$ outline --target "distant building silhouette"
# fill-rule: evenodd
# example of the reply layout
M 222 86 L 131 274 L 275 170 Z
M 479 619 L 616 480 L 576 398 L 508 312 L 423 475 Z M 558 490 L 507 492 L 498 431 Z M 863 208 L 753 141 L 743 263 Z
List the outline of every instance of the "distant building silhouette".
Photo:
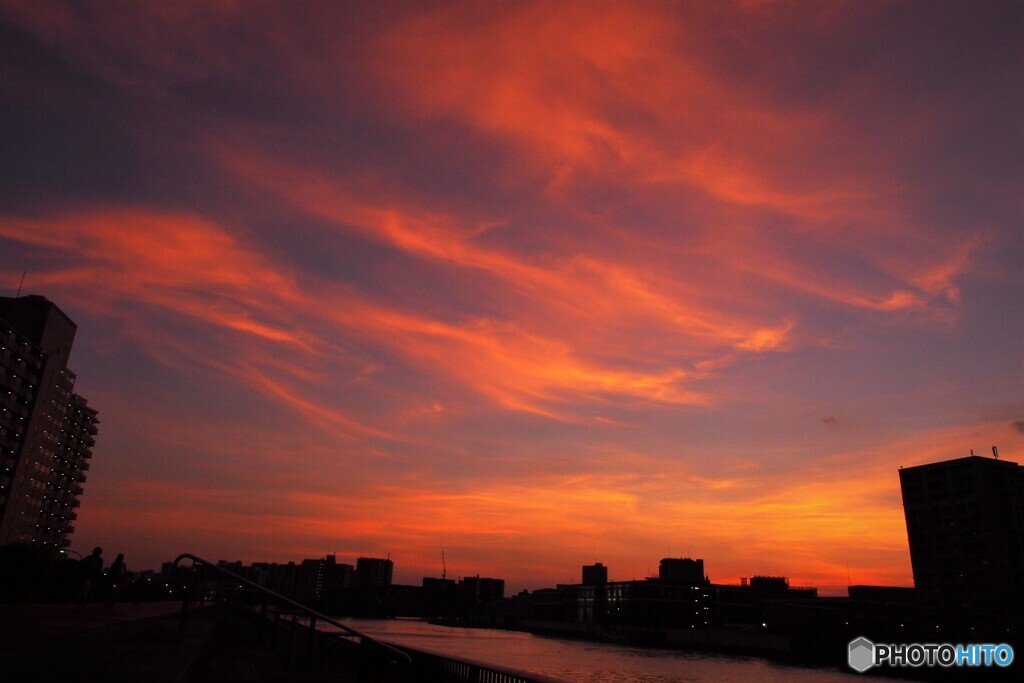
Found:
M 386 587 L 392 585 L 393 563 L 390 559 L 361 557 L 357 559 L 355 574 L 355 585 L 361 588 Z
M 464 577 L 458 584 L 458 590 L 461 600 L 468 606 L 474 606 L 500 600 L 504 598 L 505 583 L 503 579 L 487 578 L 482 578 L 478 576 Z
M 483 577 L 479 579 L 478 598 L 480 603 L 483 604 L 503 600 L 505 596 L 505 583 L 504 579 Z
M 448 595 L 454 593 L 456 585 L 456 581 L 452 579 L 442 578 L 423 577 L 422 582 L 422 588 L 425 593 L 441 595 Z
M 1024 469 L 1012 462 L 973 456 L 907 468 L 899 470 L 915 586 L 925 617 L 957 628 L 979 632 L 1003 629 L 1015 623 L 1020 626 L 1024 609 Z
M 77 326 L 55 305 L 44 297 L 32 295 L 16 298 L 0 297 L 0 543 L 26 543 L 58 549 L 71 544 L 68 536 L 72 533 L 97 431 L 96 411 L 89 407 L 85 399 L 73 393 L 75 376 L 67 366 Z
M 300 566 L 293 561 L 288 563 L 252 562 L 251 569 L 253 573 L 252 579 L 261 585 L 288 597 L 294 597 L 296 593 Z
M 600 564 L 583 567 L 584 576 L 595 580 L 576 585 L 560 585 L 553 589 L 543 589 L 534 592 L 529 610 L 530 619 L 547 622 L 589 625 L 598 624 L 613 630 L 637 628 L 681 628 L 685 629 L 706 628 L 710 614 L 709 585 L 703 573 L 703 559 L 669 559 L 662 560 L 662 574 L 657 578 L 608 582 L 606 568 Z
M 608 568 L 601 563 L 596 563 L 593 565 L 584 565 L 582 568 L 582 585 L 589 586 L 599 586 L 608 583 Z
M 659 566 L 659 579 L 666 582 L 699 585 L 705 583 L 704 564 L 702 559 L 680 558 L 663 558 Z
M 296 597 L 299 601 L 311 604 L 318 604 L 324 601 L 336 600 L 343 589 L 351 588 L 354 578 L 354 569 L 352 565 L 336 563 L 336 555 L 330 554 L 321 559 L 304 559 L 298 569 Z
M 456 606 L 457 587 L 456 580 L 444 578 L 423 577 L 422 582 L 421 595 L 423 615 L 431 617 L 447 616 L 452 613 Z

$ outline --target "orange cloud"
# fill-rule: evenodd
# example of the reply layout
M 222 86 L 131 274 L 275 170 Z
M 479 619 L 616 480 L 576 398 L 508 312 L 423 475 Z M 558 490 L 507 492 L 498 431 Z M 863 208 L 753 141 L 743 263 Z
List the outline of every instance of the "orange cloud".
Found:
M 690 373 L 674 365 L 643 371 L 617 369 L 581 358 L 571 345 L 555 337 L 540 336 L 513 324 L 481 319 L 451 324 L 381 306 L 350 290 L 338 294 L 324 284 L 305 291 L 261 254 L 237 241 L 221 228 L 200 218 L 129 211 L 107 211 L 35 221 L 8 219 L 0 223 L 0 236 L 61 249 L 89 265 L 37 275 L 40 285 L 90 287 L 81 304 L 117 318 L 120 302 L 130 299 L 160 311 L 250 338 L 254 349 L 264 342 L 297 348 L 306 358 L 322 358 L 331 343 L 311 333 L 310 320 L 328 320 L 335 334 L 368 339 L 394 349 L 431 372 L 459 381 L 508 408 L 565 419 L 568 415 L 549 406 L 574 398 L 627 397 L 669 404 L 705 403 L 708 399 L 684 387 Z M 336 412 L 326 423 L 313 403 L 241 360 L 231 372 L 291 404 L 321 424 L 334 424 L 382 436 L 386 432 Z M 580 285 L 553 272 L 519 264 L 502 256 L 480 251 L 480 259 L 513 269 L 525 279 L 578 290 Z M 209 355 L 170 338 L 167 342 L 194 358 Z M 296 358 L 290 375 L 309 376 Z M 398 218 L 385 214 L 385 224 L 400 225 Z M 241 347 L 240 359 L 252 354 Z M 203 361 L 218 364 L 217 358 Z
M 527 155 L 541 173 L 550 173 L 562 201 L 582 212 L 570 187 L 574 181 L 607 185 L 637 204 L 671 188 L 695 189 L 720 202 L 696 230 L 707 235 L 705 255 L 731 268 L 843 305 L 888 312 L 919 311 L 956 300 L 956 289 L 949 281 L 964 270 L 963 247 L 924 244 L 928 226 L 919 225 L 895 200 L 886 170 L 860 168 L 861 147 L 834 112 L 808 105 L 780 107 L 768 99 L 768 88 L 737 88 L 710 69 L 717 54 L 692 32 L 705 21 L 730 16 L 737 36 L 764 20 L 744 21 L 748 16 L 764 14 L 764 9 L 730 4 L 720 15 L 714 7 L 613 3 L 594 13 L 586 4 L 563 3 L 555 11 L 540 2 L 468 12 L 439 9 L 407 19 L 391 30 L 381 50 L 380 70 L 401 81 L 403 103 L 424 116 L 455 117 L 491 134 L 515 139 L 515 154 Z M 783 237 L 805 237 L 821 248 L 822 261 L 853 248 L 887 281 L 871 285 L 821 270 L 806 272 L 806 259 L 785 256 L 742 228 L 753 208 L 770 217 Z M 833 30 L 858 9 L 845 7 L 785 18 L 812 31 Z M 851 174 L 820 151 L 834 146 L 847 139 L 841 154 L 861 172 Z M 850 226 L 853 236 L 836 233 L 835 224 Z M 688 306 L 705 323 L 714 316 Z
M 303 477 L 282 477 L 257 469 L 259 506 L 251 505 L 253 481 L 224 486 L 139 479 L 109 489 L 99 480 L 88 501 L 89 515 L 76 539 L 88 545 L 112 538 L 136 540 L 140 527 L 163 544 L 218 559 L 286 560 L 338 551 L 339 561 L 353 561 L 358 554 L 393 554 L 402 581 L 418 583 L 420 576 L 437 575 L 437 553 L 445 548 L 459 573 L 502 576 L 518 589 L 576 580 L 580 563 L 602 560 L 617 579 L 641 578 L 656 569 L 660 557 L 688 555 L 704 558 L 712 580 L 729 583 L 754 574 L 786 575 L 794 585 L 815 585 L 826 594 L 842 594 L 848 582 L 911 585 L 910 570 L 897 467 L 964 455 L 969 448 L 996 438 L 1006 454 L 1024 450 L 1024 436 L 1008 422 L 927 430 L 865 448 L 845 450 L 811 463 L 732 469 L 728 478 L 713 474 L 719 465 L 622 450 L 582 456 L 581 469 L 563 474 L 532 466 L 510 476 L 466 473 L 453 458 L 445 468 L 424 462 L 424 469 L 382 478 L 374 473 L 370 462 L 347 456 L 320 465 L 308 452 L 299 462 L 318 478 L 315 486 Z M 201 447 L 219 449 L 217 439 Z
M 491 247 L 480 246 L 475 240 L 479 231 L 461 226 L 457 219 L 391 200 L 388 207 L 357 199 L 343 189 L 341 182 L 310 169 L 300 169 L 221 149 L 215 154 L 228 168 L 269 191 L 276 192 L 306 212 L 329 220 L 341 229 L 352 229 L 421 258 L 453 263 L 472 271 L 481 271 L 498 280 L 512 292 L 528 298 L 532 305 L 553 309 L 562 320 L 565 314 L 592 321 L 599 320 L 606 329 L 637 316 L 689 336 L 689 345 L 704 349 L 722 346 L 749 349 L 751 336 L 764 333 L 757 321 L 746 320 L 723 309 L 700 303 L 700 296 L 676 296 L 663 290 L 638 268 L 624 262 L 609 262 L 583 254 L 571 254 L 561 259 L 543 261 Z
M 364 425 L 339 410 L 317 407 L 286 389 L 282 380 L 274 381 L 260 373 L 248 359 L 263 356 L 261 363 L 275 365 L 289 375 L 309 382 L 311 373 L 303 368 L 303 358 L 319 360 L 325 351 L 325 342 L 314 337 L 306 325 L 317 302 L 259 252 L 243 245 L 220 226 L 196 216 L 113 209 L 94 211 L 39 220 L 0 218 L 0 235 L 12 240 L 49 247 L 84 265 L 33 273 L 34 286 L 65 292 L 66 300 L 114 319 L 122 319 L 151 353 L 173 366 L 199 363 L 244 380 L 297 408 L 316 424 L 381 436 L 384 432 Z M 231 354 L 210 353 L 210 348 L 177 330 L 169 334 L 159 319 L 174 315 L 177 322 L 206 339 L 212 329 L 228 337 L 215 346 L 233 349 Z M 258 350 L 263 343 L 279 348 L 277 353 L 266 356 Z M 147 316 L 150 327 L 135 318 L 140 314 Z
M 134 535 L 139 544 L 171 546 L 252 560 L 393 550 L 403 571 L 435 573 L 439 548 L 455 550 L 469 570 L 527 582 L 575 579 L 580 561 L 606 561 L 619 578 L 641 578 L 665 555 L 703 555 L 714 580 L 775 572 L 834 591 L 853 581 L 907 584 L 910 578 L 894 468 L 985 446 L 991 435 L 1019 451 L 1022 435 L 996 422 L 941 428 L 955 408 L 933 397 L 962 391 L 962 384 L 919 381 L 936 369 L 923 359 L 899 394 L 933 404 L 914 420 L 929 427 L 908 435 L 909 415 L 877 420 L 895 401 L 866 405 L 858 434 L 832 402 L 870 404 L 875 393 L 841 371 L 822 380 L 806 346 L 858 343 L 844 330 L 954 325 L 983 256 L 1004 246 L 970 221 L 930 223 L 946 205 L 979 203 L 970 190 L 938 202 L 918 149 L 957 145 L 932 93 L 911 105 L 877 84 L 884 75 L 859 66 L 834 86 L 785 39 L 823 45 L 878 8 L 832 2 L 820 7 L 749 3 L 542 3 L 429 5 L 352 20 L 352 7 L 328 4 L 281 8 L 185 3 L 127 14 L 101 6 L 23 5 L 9 11 L 27 41 L 73 69 L 94 102 L 129 101 L 175 122 L 172 140 L 159 125 L 124 137 L 154 169 L 203 167 L 203 189 L 168 175 L 159 209 L 123 190 L 134 205 L 73 205 L 95 187 L 60 187 L 52 212 L 28 199 L 0 219 L 0 240 L 32 265 L 31 287 L 113 332 L 93 344 L 111 355 L 136 346 L 174 372 L 163 400 L 199 388 L 200 404 L 142 409 L 115 384 L 98 403 L 120 470 L 107 476 L 96 466 L 77 542 Z M 17 113 L 28 120 L 50 95 L 32 76 L 17 84 L 37 99 Z M 820 449 L 805 432 L 824 415 L 838 415 Z M 120 107 L 89 109 L 112 132 L 126 121 Z M 907 351 L 913 363 L 950 347 L 922 342 Z M 870 353 L 850 357 L 859 367 L 892 360 Z M 990 383 L 999 371 L 986 368 L 961 377 Z

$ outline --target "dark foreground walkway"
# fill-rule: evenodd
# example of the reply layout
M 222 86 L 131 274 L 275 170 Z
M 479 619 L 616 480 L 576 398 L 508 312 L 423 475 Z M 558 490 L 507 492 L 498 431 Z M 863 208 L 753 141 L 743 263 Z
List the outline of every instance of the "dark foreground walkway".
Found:
M 100 605 L 0 605 L 0 676 L 5 681 L 98 681 L 120 683 L 143 681 L 165 682 L 336 681 L 356 681 L 353 668 L 335 663 L 327 670 L 305 664 L 285 638 L 272 643 L 246 624 L 235 623 L 217 606 L 191 611 L 185 622 L 180 622 L 181 603 L 144 603 L 139 605 L 117 604 L 108 609 Z

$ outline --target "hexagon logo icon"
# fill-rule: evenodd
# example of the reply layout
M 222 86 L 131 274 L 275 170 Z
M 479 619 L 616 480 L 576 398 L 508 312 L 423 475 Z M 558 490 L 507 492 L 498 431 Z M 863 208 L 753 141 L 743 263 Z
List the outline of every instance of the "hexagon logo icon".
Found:
M 864 672 L 871 668 L 874 664 L 874 643 L 863 637 L 860 637 L 850 642 L 848 648 L 848 663 L 851 668 L 860 673 Z

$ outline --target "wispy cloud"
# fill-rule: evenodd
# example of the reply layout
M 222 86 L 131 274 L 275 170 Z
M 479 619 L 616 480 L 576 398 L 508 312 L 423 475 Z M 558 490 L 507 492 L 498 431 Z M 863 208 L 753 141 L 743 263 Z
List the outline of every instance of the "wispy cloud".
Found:
M 149 557 L 182 545 L 247 559 L 297 559 L 292 554 L 392 552 L 408 572 L 431 572 L 441 546 L 465 560 L 466 571 L 497 574 L 531 585 L 574 578 L 580 561 L 604 560 L 619 578 L 641 577 L 662 555 L 700 554 L 716 580 L 772 572 L 838 589 L 847 581 L 910 582 L 895 468 L 1000 445 L 1007 458 L 1024 445 L 1018 412 L 1021 297 L 1018 180 L 1021 176 L 1019 24 L 955 3 L 926 12 L 865 3 L 456 3 L 401 7 L 310 2 L 293 5 L 186 2 L 128 12 L 107 4 L 39 2 L 5 5 L 4 160 L 14 169 L 0 189 L 0 284 L 49 296 L 80 323 L 74 358 L 83 394 L 95 397 L 104 424 L 76 538 L 127 537 Z

